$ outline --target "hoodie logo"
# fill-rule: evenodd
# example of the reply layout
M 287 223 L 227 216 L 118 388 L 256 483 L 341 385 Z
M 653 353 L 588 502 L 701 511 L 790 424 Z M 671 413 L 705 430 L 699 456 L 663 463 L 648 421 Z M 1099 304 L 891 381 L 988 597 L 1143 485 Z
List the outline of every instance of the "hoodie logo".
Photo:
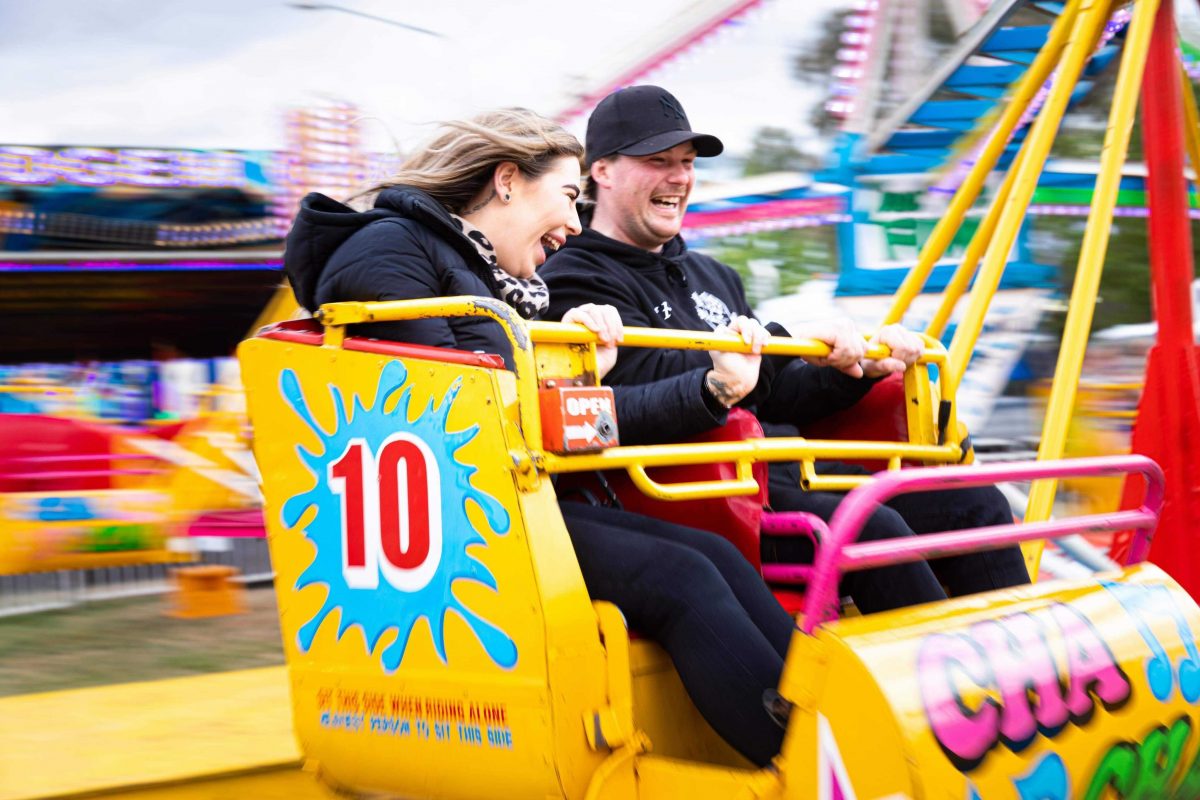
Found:
M 664 301 L 664 302 L 654 307 L 654 310 L 661 316 L 664 321 L 670 318 L 672 314 L 672 307 L 668 302 Z
M 729 323 L 732 317 L 732 313 L 726 304 L 719 298 L 708 292 L 692 292 L 691 297 L 695 305 L 697 315 L 714 330 Z

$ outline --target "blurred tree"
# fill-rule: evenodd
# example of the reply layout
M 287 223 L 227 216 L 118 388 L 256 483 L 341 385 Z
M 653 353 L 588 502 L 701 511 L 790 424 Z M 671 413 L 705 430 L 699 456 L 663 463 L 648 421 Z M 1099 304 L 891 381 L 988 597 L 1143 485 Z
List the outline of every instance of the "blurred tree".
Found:
M 770 285 L 760 279 L 763 269 L 769 265 L 778 272 L 778 282 L 772 287 L 774 294 L 781 295 L 793 292 L 803 283 L 815 274 L 837 272 L 835 230 L 831 225 L 722 237 L 704 242 L 700 249 L 711 256 L 733 267 L 741 276 L 752 306 L 768 298 L 756 288 Z
M 1148 224 L 1146 218 L 1117 218 L 1113 222 L 1092 325 L 1092 330 L 1100 330 L 1114 325 L 1146 322 L 1153 319 L 1150 282 Z M 1033 219 L 1033 246 L 1035 257 L 1039 262 L 1060 265 L 1060 285 L 1064 297 L 1070 293 L 1080 251 L 1085 219 L 1076 217 L 1038 216 Z M 1065 318 L 1061 315 L 1055 315 L 1048 323 L 1051 333 L 1060 333 Z M 1200 236 L 1193 230 L 1193 261 L 1200 265 Z
M 798 171 L 815 167 L 817 162 L 797 148 L 792 133 L 784 128 L 767 126 L 758 128 L 753 136 L 751 148 L 743 167 L 743 176 L 747 176 L 783 171 Z

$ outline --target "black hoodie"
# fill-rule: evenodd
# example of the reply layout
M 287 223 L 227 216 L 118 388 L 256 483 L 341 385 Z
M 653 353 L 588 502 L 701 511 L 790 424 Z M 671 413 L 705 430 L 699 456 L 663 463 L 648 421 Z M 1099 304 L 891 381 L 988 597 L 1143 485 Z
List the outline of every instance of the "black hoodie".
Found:
M 386 301 L 460 295 L 495 296 L 497 287 L 489 265 L 457 226 L 448 212 L 427 193 L 408 187 L 394 187 L 381 191 L 372 210 L 360 212 L 316 192 L 306 196 L 285 244 L 284 267 L 299 303 L 311 312 L 324 303 L 343 301 Z M 355 325 L 354 335 L 500 354 L 512 368 L 509 347 L 500 325 L 486 318 L 449 318 Z
M 327 302 L 403 300 L 458 295 L 499 296 L 491 268 L 457 226 L 448 212 L 428 194 L 410 187 L 392 187 L 381 192 L 372 211 L 358 212 L 319 193 L 306 196 L 287 241 L 283 264 L 299 303 L 310 311 Z M 615 392 L 620 438 L 625 443 L 677 441 L 724 423 L 724 409 L 711 409 L 702 388 L 704 370 L 671 376 L 644 386 L 621 387 Z M 356 325 L 353 334 L 412 343 L 500 354 L 512 369 L 510 344 L 499 325 L 488 318 L 449 318 Z
M 688 250 L 682 238 L 677 235 L 656 253 L 615 240 L 588 228 L 579 236 L 569 237 L 563 248 L 552 256 L 540 272 L 550 289 L 550 306 L 547 316 L 557 319 L 570 307 L 586 302 L 612 304 L 626 326 L 695 330 L 714 329 L 729 322 L 733 315 L 753 316 L 738 274 L 731 268 L 706 255 Z M 836 369 L 815 367 L 796 357 L 764 357 L 757 387 L 739 404 L 755 412 L 763 422 L 800 427 L 854 404 L 868 392 L 875 380 L 850 378 Z M 712 365 L 708 352 L 642 348 L 622 348 L 616 365 L 605 379 L 612 385 L 636 385 L 698 370 L 702 376 Z M 766 326 L 773 335 L 788 336 L 788 331 L 774 322 Z M 795 435 L 794 428 L 777 433 Z M 623 444 L 638 444 L 623 436 Z

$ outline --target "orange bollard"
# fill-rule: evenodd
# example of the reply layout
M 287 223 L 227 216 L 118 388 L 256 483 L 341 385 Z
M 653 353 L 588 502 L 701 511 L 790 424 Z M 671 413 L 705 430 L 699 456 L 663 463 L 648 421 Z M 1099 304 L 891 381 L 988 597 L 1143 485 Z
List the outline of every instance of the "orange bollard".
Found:
M 171 571 L 171 577 L 175 584 L 175 590 L 172 595 L 172 608 L 166 612 L 168 616 L 186 619 L 239 614 L 245 612 L 244 587 L 232 579 L 240 572 L 236 568 L 222 565 L 200 565 L 179 568 Z

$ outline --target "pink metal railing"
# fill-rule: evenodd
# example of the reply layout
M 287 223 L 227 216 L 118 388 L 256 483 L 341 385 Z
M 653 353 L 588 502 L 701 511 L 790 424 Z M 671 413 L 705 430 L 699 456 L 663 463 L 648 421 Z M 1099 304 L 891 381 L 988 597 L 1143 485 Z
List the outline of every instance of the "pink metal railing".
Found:
M 803 628 L 810 635 L 819 624 L 838 618 L 838 584 L 842 573 L 888 564 L 1004 547 L 1022 542 L 1077 533 L 1135 530 L 1128 563 L 1138 563 L 1147 557 L 1151 537 L 1164 501 L 1164 478 L 1160 466 L 1144 456 L 1130 455 L 974 466 L 925 468 L 888 472 L 850 492 L 836 510 L 828 526 L 814 515 L 808 522 L 817 532 L 821 542 L 813 567 L 774 567 L 766 578 L 787 580 L 790 570 L 801 570 L 808 579 Z M 894 496 L 906 493 L 987 485 L 1005 481 L 1094 476 L 1140 473 L 1148 486 L 1140 509 L 1024 524 L 1014 524 L 922 535 L 908 539 L 855 543 L 863 527 L 879 505 Z

